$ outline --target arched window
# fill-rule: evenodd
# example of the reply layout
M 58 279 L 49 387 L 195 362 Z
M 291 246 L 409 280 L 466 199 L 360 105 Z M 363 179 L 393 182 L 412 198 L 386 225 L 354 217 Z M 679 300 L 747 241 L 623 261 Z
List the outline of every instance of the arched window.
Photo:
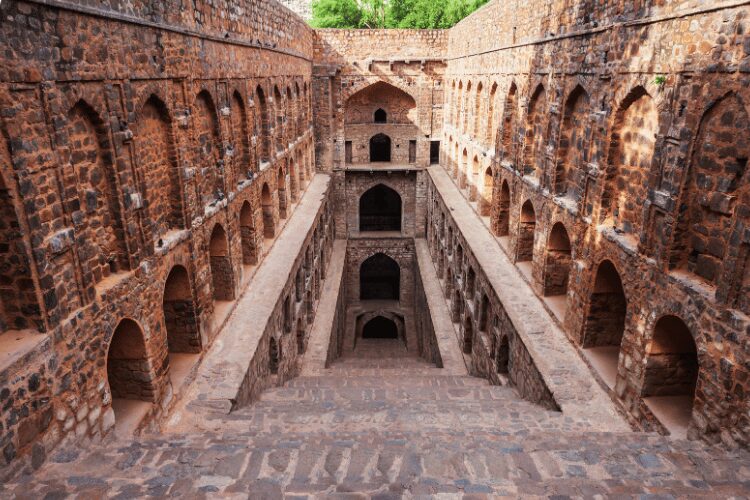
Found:
M 374 113 L 374 123 L 387 123 L 387 115 L 386 111 L 381 108 L 378 108 Z
M 362 337 L 366 339 L 398 339 L 398 328 L 395 322 L 382 316 L 377 316 L 366 323 L 363 329 Z
M 359 205 L 360 231 L 401 231 L 401 217 L 402 205 L 401 198 L 396 191 L 384 185 L 380 184 L 365 192 L 360 199 Z
M 360 300 L 400 300 L 400 268 L 397 262 L 388 256 L 382 253 L 377 253 L 363 262 L 360 268 Z
M 391 162 L 391 140 L 389 136 L 381 133 L 373 136 L 370 140 L 370 162 Z
M 259 148 L 259 157 L 261 162 L 266 162 L 270 161 L 270 147 L 272 128 L 272 122 L 268 105 L 265 96 L 265 94 L 261 86 L 256 87 L 256 94 L 259 108 L 260 132 L 260 137 L 258 142 Z

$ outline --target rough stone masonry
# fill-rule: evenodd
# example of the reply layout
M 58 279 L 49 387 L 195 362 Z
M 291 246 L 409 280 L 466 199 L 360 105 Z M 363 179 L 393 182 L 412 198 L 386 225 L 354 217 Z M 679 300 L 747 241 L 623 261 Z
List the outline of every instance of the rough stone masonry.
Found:
M 725 451 L 750 444 L 750 341 L 750 4 L 746 1 L 492 1 L 450 30 L 313 30 L 298 16 L 271 0 L 89 2 L 84 0 L 3 0 L 0 11 L 0 477 L 38 470 L 48 458 L 70 446 L 92 447 L 165 429 L 171 417 L 201 406 L 191 397 L 202 383 L 232 397 L 199 410 L 212 413 L 254 404 L 267 389 L 288 384 L 301 373 L 315 322 L 331 319 L 327 365 L 389 353 L 398 361 L 378 361 L 372 370 L 404 368 L 409 375 L 434 377 L 443 359 L 462 360 L 468 372 L 535 404 L 530 407 L 599 422 L 628 422 L 609 430 L 657 433 L 719 445 Z M 207 375 L 214 350 L 230 337 L 239 305 L 261 286 L 275 293 L 250 328 L 254 341 L 233 387 L 220 369 Z M 347 241 L 338 299 L 321 300 L 335 239 Z M 453 354 L 440 333 L 455 330 Z M 408 372 L 417 358 L 433 368 Z M 307 2 L 284 2 L 299 12 Z M 318 317 L 321 303 L 336 308 Z M 334 375 L 345 381 L 348 373 L 339 366 Z

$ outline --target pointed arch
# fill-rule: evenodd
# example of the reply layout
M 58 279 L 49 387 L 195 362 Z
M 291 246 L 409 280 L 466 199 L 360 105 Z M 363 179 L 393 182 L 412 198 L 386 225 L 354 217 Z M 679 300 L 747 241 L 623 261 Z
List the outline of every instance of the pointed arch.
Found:
M 205 175 L 200 181 L 200 190 L 204 203 L 222 197 L 225 192 L 223 174 L 219 162 L 222 158 L 221 142 L 218 117 L 214 101 L 210 93 L 206 90 L 202 90 L 196 97 L 194 103 L 198 156 L 197 160 Z
M 274 205 L 273 198 L 268 183 L 264 183 L 261 190 L 261 201 L 263 218 L 264 236 L 267 239 L 273 239 L 275 236 L 275 222 Z
M 490 216 L 492 204 L 494 185 L 494 176 L 491 166 L 486 168 L 483 177 L 481 195 L 479 202 L 479 210 L 481 216 Z
M 750 191 L 750 176 L 748 172 L 748 159 L 750 155 L 750 118 L 742 101 L 735 93 L 729 93 L 712 105 L 702 117 L 682 190 L 673 245 L 670 254 L 670 269 L 683 269 L 715 286 L 720 282 L 724 263 L 736 222 L 734 217 L 737 206 L 747 202 Z M 740 268 L 734 279 L 742 280 L 742 273 Z M 746 224 L 750 221 L 750 217 L 746 216 L 740 220 Z
M 209 243 L 210 268 L 211 272 L 213 289 L 213 300 L 220 301 L 234 300 L 234 274 L 230 255 L 228 238 L 226 232 L 221 224 L 216 224 L 212 231 Z
M 522 206 L 520 214 L 516 261 L 521 262 L 532 261 L 534 253 L 534 245 L 536 230 L 536 214 L 531 200 L 527 200 Z
M 271 158 L 271 140 L 273 131 L 272 130 L 272 121 L 269 108 L 265 94 L 262 87 L 259 84 L 256 89 L 256 97 L 259 109 L 260 135 L 258 142 L 259 150 L 259 157 L 261 162 L 269 162 Z
M 169 231 L 185 227 L 183 208 L 182 184 L 176 156 L 171 118 L 164 102 L 155 95 L 151 95 L 138 112 L 134 140 L 138 163 L 145 189 L 145 202 L 149 214 L 148 221 L 151 226 L 152 240 L 156 241 Z
M 402 227 L 402 200 L 400 195 L 393 189 L 383 184 L 378 184 L 367 191 L 360 197 L 359 204 L 359 228 L 361 232 L 370 231 L 401 231 Z
M 232 94 L 231 105 L 231 120 L 233 145 L 235 150 L 233 158 L 235 179 L 239 178 L 242 173 L 246 174 L 253 170 L 251 166 L 249 137 L 248 122 L 245 104 L 241 94 L 237 90 Z
M 78 209 L 84 221 L 85 245 L 89 250 L 84 254 L 89 256 L 84 265 L 87 273 L 95 284 L 111 274 L 130 269 L 129 255 L 126 243 L 119 196 L 118 180 L 108 136 L 104 122 L 90 105 L 81 99 L 73 106 L 68 115 L 70 148 L 71 152 L 70 162 L 75 173 L 76 189 L 69 190 L 72 196 L 78 195 L 76 200 L 68 199 L 67 202 Z
M 360 269 L 360 300 L 400 300 L 400 288 L 401 274 L 399 264 L 391 257 L 383 253 L 376 253 L 361 263 Z
M 510 235 L 510 215 L 511 195 L 509 186 L 507 180 L 503 180 L 498 197 L 497 220 L 496 218 L 495 231 L 496 235 L 502 237 Z
M 567 295 L 569 278 L 572 262 L 572 253 L 571 244 L 568 232 L 562 222 L 556 222 L 553 227 L 548 238 L 545 259 L 543 284 L 545 296 Z
M 170 271 L 164 285 L 162 305 L 167 335 L 168 352 L 173 353 L 200 353 L 202 344 L 196 305 L 193 295 L 190 277 L 186 268 L 181 265 L 175 265 Z
M 561 126 L 559 146 L 555 171 L 554 186 L 557 195 L 573 195 L 574 181 L 573 176 L 586 160 L 586 140 L 590 110 L 589 96 L 582 86 L 577 85 L 568 96 L 564 108 L 564 115 Z
M 246 200 L 241 207 L 239 218 L 239 223 L 241 239 L 241 246 L 244 265 L 254 265 L 258 263 L 258 249 L 257 238 L 255 228 L 255 216 L 250 202 Z
M 543 156 L 546 137 L 546 128 L 545 123 L 547 111 L 547 100 L 545 87 L 541 84 L 539 84 L 530 98 L 527 115 L 523 165 L 523 174 L 535 177 L 541 179 L 542 175 L 544 159 Z
M 508 161 L 512 161 L 513 144 L 513 140 L 517 125 L 518 106 L 517 97 L 517 88 L 515 83 L 511 83 L 505 102 L 503 112 L 502 139 L 501 149 L 503 158 Z
M 614 227 L 627 234 L 638 234 L 643 228 L 643 208 L 646 204 L 650 182 L 649 175 L 655 148 L 656 134 L 658 130 L 658 112 L 654 101 L 642 86 L 632 90 L 620 105 L 616 114 L 609 147 L 607 183 L 602 201 L 603 212 L 606 218 L 611 221 Z

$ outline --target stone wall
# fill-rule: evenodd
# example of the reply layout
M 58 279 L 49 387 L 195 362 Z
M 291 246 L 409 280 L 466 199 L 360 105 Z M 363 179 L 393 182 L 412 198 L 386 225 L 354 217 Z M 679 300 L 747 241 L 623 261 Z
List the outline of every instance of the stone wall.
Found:
M 465 355 L 471 356 L 471 375 L 484 377 L 496 384 L 513 386 L 523 398 L 553 410 L 560 409 L 528 350 L 519 336 L 517 328 L 508 316 L 503 303 L 474 256 L 451 214 L 451 209 L 440 196 L 433 185 L 429 183 L 427 204 L 428 210 L 428 227 L 427 238 L 431 254 L 449 306 L 454 326 L 460 335 L 460 345 Z
M 490 216 L 490 226 L 512 260 L 519 261 L 533 287 L 546 303 L 563 302 L 561 322 L 571 341 L 590 348 L 601 323 L 609 333 L 601 344 L 620 349 L 612 392 L 633 421 L 644 428 L 664 430 L 642 398 L 655 392 L 651 367 L 660 364 L 648 358 L 656 325 L 662 317 L 673 316 L 692 334 L 691 357 L 699 366 L 688 435 L 730 445 L 747 445 L 749 424 L 745 404 L 748 388 L 747 354 L 743 346 L 750 328 L 747 287 L 750 205 L 746 139 L 750 125 L 750 57 L 746 6 L 723 2 L 612 2 L 602 5 L 586 1 L 548 3 L 543 9 L 534 3 L 493 1 L 450 30 L 447 60 L 442 162 L 469 199 L 478 199 L 478 212 Z M 559 264 L 568 262 L 567 276 Z
M 280 3 L 284 5 L 305 20 L 308 21 L 312 18 L 312 6 L 313 0 L 280 0 Z
M 326 30 L 314 31 L 314 105 L 316 144 L 316 156 L 319 168 L 326 170 L 342 168 L 348 163 L 362 163 L 369 160 L 369 154 L 365 154 L 371 136 L 383 132 L 392 137 L 399 146 L 393 145 L 394 154 L 391 163 L 398 164 L 409 164 L 409 140 L 416 141 L 412 163 L 423 167 L 429 164 L 430 140 L 440 140 L 442 118 L 444 58 L 448 40 L 447 32 L 438 30 Z M 382 107 L 396 120 L 381 124 L 374 123 L 372 111 Z M 352 162 L 347 161 L 346 141 L 352 141 Z
M 27 464 L 36 468 L 62 439 L 81 442 L 106 436 L 116 421 L 111 398 L 126 395 L 152 403 L 142 425 L 147 425 L 169 409 L 176 390 L 170 377 L 170 353 L 192 351 L 200 357 L 221 327 L 214 300 L 235 297 L 265 254 L 312 176 L 314 159 L 311 125 L 311 30 L 290 12 L 267 0 L 194 2 L 188 10 L 178 2 L 53 2 L 2 2 L 0 28 L 4 49 L 0 58 L 0 231 L 10 243 L 0 250 L 2 272 L 14 276 L 1 283 L 0 360 L 0 445 L 4 474 Z M 182 305 L 162 302 L 177 268 L 184 275 L 187 293 Z M 108 380 L 106 365 L 112 345 L 122 352 L 109 375 L 139 373 L 131 392 L 125 380 Z M 222 233 L 221 253 L 213 252 L 212 235 Z M 112 340 L 129 331 L 134 342 L 122 345 Z M 219 282 L 226 294 L 215 294 Z M 264 220 L 274 225 L 264 232 Z
M 279 297 L 273 312 L 268 316 L 265 325 L 254 325 L 263 331 L 258 347 L 248 365 L 248 369 L 233 401 L 232 410 L 246 406 L 257 400 L 262 391 L 270 387 L 283 385 L 287 381 L 299 375 L 301 360 L 307 349 L 310 329 L 313 323 L 320 298 L 322 282 L 326 275 L 334 238 L 333 233 L 332 212 L 330 203 L 323 203 L 304 243 L 300 248 L 292 271 L 287 278 L 283 292 Z

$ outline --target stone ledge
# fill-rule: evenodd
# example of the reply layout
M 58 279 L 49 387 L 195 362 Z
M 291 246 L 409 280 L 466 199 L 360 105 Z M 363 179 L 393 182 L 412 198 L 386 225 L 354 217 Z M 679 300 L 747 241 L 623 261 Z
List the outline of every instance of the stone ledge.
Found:
M 594 376 L 571 343 L 519 272 L 455 185 L 444 169 L 429 169 L 429 174 L 434 188 L 445 204 L 457 230 L 466 242 L 466 251 L 473 255 L 500 301 L 531 358 L 564 414 L 587 419 L 593 429 L 612 431 L 628 431 L 629 427 L 605 391 L 595 383 Z

